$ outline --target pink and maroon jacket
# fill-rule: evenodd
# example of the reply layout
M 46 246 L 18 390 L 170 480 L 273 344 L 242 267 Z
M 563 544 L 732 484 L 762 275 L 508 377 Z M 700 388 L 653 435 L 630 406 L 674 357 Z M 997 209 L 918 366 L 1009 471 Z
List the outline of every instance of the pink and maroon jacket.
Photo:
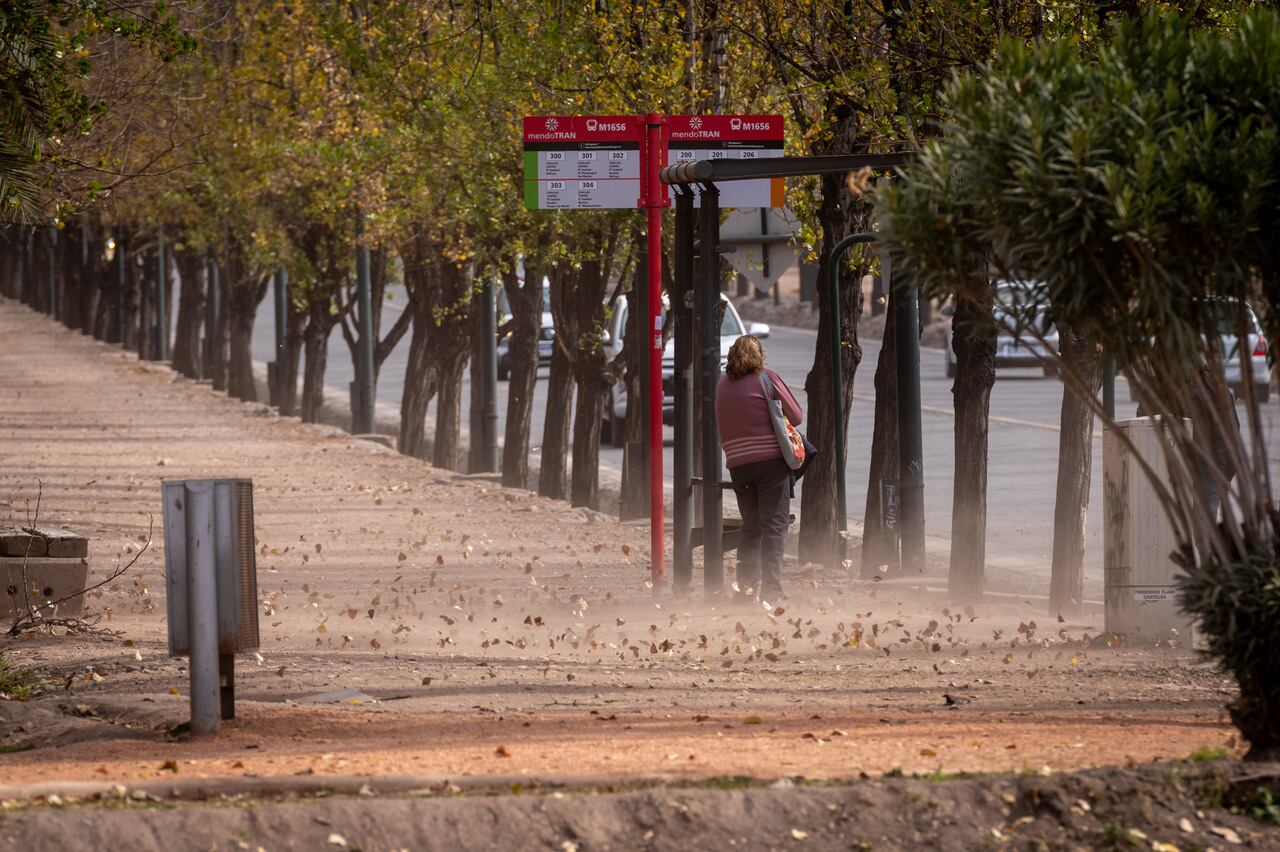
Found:
M 716 413 L 722 447 L 726 457 L 726 466 L 731 469 L 748 463 L 783 457 L 769 416 L 762 385 L 758 373 L 740 379 L 720 378 L 716 393 Z M 777 373 L 766 367 L 787 418 L 796 427 L 802 422 L 803 414 L 791 391 Z

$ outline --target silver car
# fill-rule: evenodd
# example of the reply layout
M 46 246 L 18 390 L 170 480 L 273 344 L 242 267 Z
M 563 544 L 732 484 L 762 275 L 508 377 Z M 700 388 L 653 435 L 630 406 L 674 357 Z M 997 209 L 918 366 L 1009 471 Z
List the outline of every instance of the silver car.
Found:
M 999 368 L 1041 368 L 1046 376 L 1056 376 L 1056 370 L 1050 361 L 1045 360 L 1047 354 L 1056 351 L 1058 343 L 1058 331 L 1051 324 L 1042 331 L 1043 342 L 1033 331 L 1032 325 L 1043 322 L 1048 313 L 1048 307 L 1041 287 L 1032 282 L 1016 281 L 1000 281 L 996 285 L 993 315 L 998 331 L 995 366 Z M 956 359 L 953 347 L 952 335 L 948 333 L 945 351 L 945 369 L 948 379 L 956 376 Z
M 762 339 L 768 337 L 770 330 L 768 325 L 754 322 L 745 327 L 735 307 L 725 295 L 721 293 L 721 300 L 724 310 L 720 333 L 721 372 L 726 364 L 728 352 L 734 341 L 744 334 L 751 334 Z M 605 404 L 601 440 L 616 447 L 623 446 L 627 398 L 626 384 L 619 379 L 611 390 Z M 604 340 L 606 359 L 611 361 L 622 352 L 629 313 L 628 296 L 620 295 L 615 303 L 613 311 L 606 326 Z M 671 423 L 674 411 L 674 340 L 668 340 L 662 357 L 663 377 L 663 422 Z M 667 320 L 667 305 L 664 297 L 664 327 Z

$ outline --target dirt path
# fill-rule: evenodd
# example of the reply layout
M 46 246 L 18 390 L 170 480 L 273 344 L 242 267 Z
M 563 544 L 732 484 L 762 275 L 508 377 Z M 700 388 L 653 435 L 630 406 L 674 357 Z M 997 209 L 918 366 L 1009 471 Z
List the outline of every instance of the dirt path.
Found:
M 34 668 L 46 694 L 29 702 L 0 701 L 1 774 L 5 779 L 90 780 L 169 777 L 424 772 L 463 775 L 642 774 L 686 779 L 738 774 L 846 778 L 900 768 L 906 772 L 1068 769 L 1184 756 L 1196 749 L 1237 747 L 1220 708 L 1232 693 L 1230 681 L 1184 652 L 1114 646 L 1100 638 L 1100 614 L 1061 624 L 1029 604 L 990 604 L 962 611 L 908 586 L 854 582 L 842 573 L 804 567 L 788 570 L 789 601 L 768 609 L 655 598 L 648 587 L 645 530 L 480 480 L 468 480 L 323 427 L 309 426 L 236 401 L 70 332 L 10 303 L 0 306 L 0 512 L 20 521 L 43 481 L 42 521 L 91 536 L 91 565 L 98 576 L 137 550 L 159 505 L 160 478 L 252 476 L 255 486 L 262 649 L 238 661 L 239 717 L 215 741 L 187 742 L 169 732 L 186 717 L 184 662 L 164 656 L 163 544 L 158 539 L 119 586 L 94 596 L 90 606 L 124 636 L 109 642 L 39 636 L 0 644 L 11 663 Z

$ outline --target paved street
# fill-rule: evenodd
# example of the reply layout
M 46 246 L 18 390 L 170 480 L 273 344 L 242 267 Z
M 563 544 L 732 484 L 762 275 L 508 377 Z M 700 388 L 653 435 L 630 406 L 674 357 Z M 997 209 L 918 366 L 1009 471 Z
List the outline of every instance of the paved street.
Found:
M 1002 370 L 992 396 L 991 412 L 987 542 L 992 587 L 1021 594 L 1046 593 L 1051 556 L 1062 384 L 1044 378 L 1039 370 Z M 954 431 L 950 380 L 944 376 L 942 351 L 925 349 L 921 354 L 925 480 L 926 526 L 932 550 L 946 549 L 951 527 Z M 874 402 L 873 374 L 880 349 L 879 341 L 863 340 L 864 361 L 856 379 L 849 438 L 848 483 L 851 525 L 861 527 L 867 485 Z M 805 406 L 804 377 L 813 360 L 816 332 L 776 327 L 765 345 L 769 364 L 783 376 Z M 1100 598 L 1102 581 L 1101 514 L 1101 432 L 1096 436 L 1088 526 L 1086 578 L 1088 596 Z M 378 390 L 379 402 L 400 405 L 408 349 L 406 337 L 383 365 Z M 347 384 L 354 376 L 350 352 L 338 328 L 330 341 L 327 382 L 332 392 L 345 399 Z M 259 310 L 254 339 L 254 358 L 265 361 L 274 356 L 273 308 L 269 297 Z M 541 438 L 545 409 L 545 367 L 540 373 L 534 413 L 533 440 L 535 452 Z M 600 461 L 606 476 L 621 477 L 623 451 L 603 446 Z M 402 293 L 385 306 L 384 327 L 390 324 L 405 302 Z M 1117 391 L 1119 414 L 1134 413 L 1122 381 Z M 499 383 L 498 416 L 505 418 L 507 383 Z M 1273 430 L 1276 402 L 1265 407 L 1269 434 Z M 672 465 L 672 449 L 667 443 L 664 465 L 669 477 Z M 434 403 L 428 417 L 428 429 L 434 424 Z

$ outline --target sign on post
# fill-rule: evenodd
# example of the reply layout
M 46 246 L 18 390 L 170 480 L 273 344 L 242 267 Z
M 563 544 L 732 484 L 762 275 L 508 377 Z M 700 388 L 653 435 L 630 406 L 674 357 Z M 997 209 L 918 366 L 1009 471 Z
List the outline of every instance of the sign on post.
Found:
M 641 192 L 641 142 L 644 131 L 642 119 L 634 116 L 538 116 L 524 118 L 524 201 L 527 209 L 635 209 Z
M 784 122 L 782 115 L 681 115 L 670 117 L 668 128 L 668 163 L 673 165 L 685 161 L 725 159 L 755 159 L 783 156 Z M 785 183 L 783 178 L 764 178 L 756 180 L 736 181 L 719 186 L 721 208 L 768 207 L 783 207 L 785 199 Z
M 641 196 L 641 177 L 644 172 L 644 118 L 637 116 L 527 116 L 523 123 L 524 159 L 524 202 L 527 209 L 635 209 Z M 665 128 L 669 162 L 712 159 L 752 159 L 783 156 L 784 121 L 781 115 L 671 115 Z M 721 188 L 721 207 L 783 207 L 786 188 L 782 177 L 729 183 Z M 662 191 L 670 194 L 670 187 L 662 186 Z

